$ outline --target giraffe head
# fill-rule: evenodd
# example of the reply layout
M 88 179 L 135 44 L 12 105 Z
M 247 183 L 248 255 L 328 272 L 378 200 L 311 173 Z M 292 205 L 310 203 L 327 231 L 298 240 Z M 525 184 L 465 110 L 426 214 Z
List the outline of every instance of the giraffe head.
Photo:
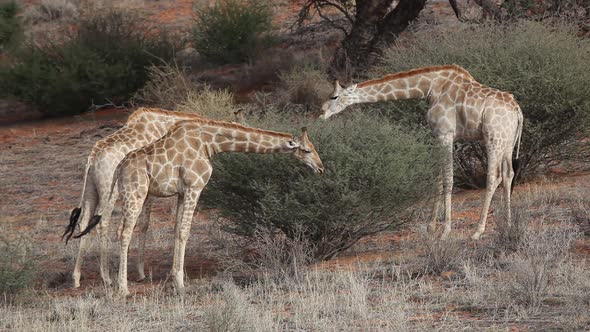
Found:
M 320 117 L 323 119 L 327 119 L 331 116 L 341 112 L 348 106 L 358 102 L 358 99 L 355 92 L 357 85 L 355 84 L 345 88 L 342 87 L 336 79 L 334 92 L 331 94 L 330 99 L 325 102 L 322 106 L 323 115 Z
M 313 144 L 309 139 L 305 126 L 302 130 L 302 135 L 298 137 L 295 137 L 287 143 L 289 150 L 293 151 L 295 158 L 299 160 L 311 168 L 316 173 L 320 173 L 320 174 L 324 172 L 324 167 L 322 162 Z

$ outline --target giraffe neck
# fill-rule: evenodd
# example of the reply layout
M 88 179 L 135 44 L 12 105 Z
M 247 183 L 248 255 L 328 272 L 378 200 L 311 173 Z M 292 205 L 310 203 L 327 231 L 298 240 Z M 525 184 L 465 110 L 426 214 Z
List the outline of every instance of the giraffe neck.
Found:
M 208 145 L 209 147 L 210 155 L 225 152 L 235 152 L 264 154 L 279 153 L 290 153 L 295 150 L 289 148 L 289 142 L 295 140 L 291 134 L 255 129 L 237 125 L 233 125 L 229 128 L 224 127 L 210 128 L 203 128 L 202 132 L 203 137 L 207 137 L 209 132 L 212 135 Z
M 170 111 L 154 108 L 140 108 L 129 116 L 126 126 L 152 137 L 146 138 L 149 140 L 160 138 L 177 122 L 185 120 L 194 120 L 203 119 L 202 117 L 194 114 Z
M 458 66 L 453 65 L 447 66 L 429 67 L 388 75 L 381 78 L 367 81 L 357 84 L 355 92 L 359 103 L 409 99 L 420 99 L 427 98 L 438 91 L 440 86 L 450 81 L 461 80 L 467 79 L 472 80 L 472 76 L 465 70 Z

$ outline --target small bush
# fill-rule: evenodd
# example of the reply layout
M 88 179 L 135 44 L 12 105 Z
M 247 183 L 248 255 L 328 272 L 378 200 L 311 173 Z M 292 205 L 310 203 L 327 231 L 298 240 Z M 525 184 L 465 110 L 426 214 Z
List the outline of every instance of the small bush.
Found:
M 231 275 L 234 280 L 243 280 L 247 282 L 264 279 L 279 283 L 286 283 L 292 281 L 300 281 L 300 277 L 306 273 L 308 264 L 313 260 L 313 247 L 303 239 L 301 235 L 296 235 L 294 239 L 290 239 L 279 232 L 270 233 L 266 228 L 256 231 L 254 240 L 232 237 L 229 242 L 225 232 L 217 233 L 224 236 L 214 237 L 220 250 L 216 250 L 215 259 L 224 270 L 225 274 Z
M 541 23 L 521 21 L 514 24 L 470 26 L 438 34 L 431 32 L 418 36 L 419 43 L 403 47 L 397 46 L 388 50 L 383 59 L 383 65 L 376 69 L 373 75 L 377 76 L 424 66 L 456 63 L 467 69 L 479 82 L 514 94 L 524 113 L 524 128 L 520 153 L 522 171 L 516 175 L 532 174 L 541 167 L 559 160 L 575 160 L 577 156 L 572 150 L 577 137 L 590 126 L 590 70 L 590 41 L 576 38 L 568 26 L 548 26 Z M 461 144 L 456 155 L 460 181 L 475 186 L 485 184 L 480 175 L 485 173 L 485 151 L 479 143 Z M 394 119 L 412 123 L 425 123 L 426 102 L 397 102 L 372 106 L 385 109 Z M 461 168 L 469 171 L 460 173 Z
M 140 90 L 136 92 L 131 101 L 134 105 L 157 107 L 165 109 L 175 109 L 178 105 L 187 101 L 189 95 L 196 93 L 201 86 L 197 83 L 193 83 L 185 72 L 176 65 L 165 64 L 160 66 L 153 65 L 148 70 L 148 74 L 149 80 Z
M 8 1 L 0 3 L 0 51 L 6 47 L 14 43 L 22 31 L 22 26 L 20 20 L 16 15 L 18 11 L 18 4 L 14 1 Z
M 293 104 L 302 105 L 308 110 L 312 109 L 314 110 L 319 109 L 331 92 L 333 88 L 332 84 L 328 79 L 327 75 L 323 69 L 318 66 L 310 64 L 304 64 L 301 66 L 296 66 L 289 71 L 281 74 L 280 77 L 283 86 L 280 92 L 280 99 L 284 102 Z
M 65 18 L 78 18 L 79 12 L 77 5 L 70 0 L 42 0 L 38 5 L 29 7 L 29 9 L 24 14 L 26 21 L 33 23 L 43 22 L 47 22 Z
M 454 238 L 442 239 L 437 234 L 431 233 L 422 234 L 422 243 L 424 246 L 425 252 L 423 256 L 424 262 L 424 273 L 439 275 L 444 272 L 455 269 L 459 267 L 464 256 L 465 244 Z
M 508 223 L 507 212 L 503 204 L 498 210 L 498 216 L 495 218 L 496 222 L 496 231 L 493 238 L 493 250 L 497 253 L 508 253 L 516 251 L 523 243 L 526 238 L 531 218 L 528 207 L 521 204 L 512 204 L 511 209 L 511 219 Z
M 235 106 L 232 93 L 226 90 L 219 90 L 211 89 L 209 86 L 205 85 L 198 91 L 193 91 L 189 93 L 185 101 L 184 101 L 177 106 L 178 111 L 189 113 L 194 113 L 208 118 L 227 121 L 232 121 L 234 117 Z
M 13 295 L 19 292 L 30 285 L 36 272 L 36 260 L 32 253 L 32 245 L 28 239 L 24 237 L 19 237 L 9 236 L 5 234 L 0 234 L 0 299 Z
M 562 262 L 566 261 L 568 257 L 568 253 L 573 243 L 580 235 L 578 231 L 574 228 L 560 227 L 562 228 L 548 229 L 536 232 L 530 229 L 516 253 L 509 258 L 510 270 L 512 277 L 509 284 L 511 291 L 513 297 L 522 303 L 532 308 L 538 307 L 541 303 L 549 294 L 550 286 L 554 285 L 556 281 L 556 276 Z
M 270 312 L 260 313 L 253 307 L 251 302 L 248 297 L 249 294 L 241 289 L 233 283 L 228 282 L 224 283 L 222 293 L 215 297 L 217 303 L 206 310 L 204 316 L 205 322 L 210 331 L 218 332 L 241 331 L 274 331 L 277 327 Z
M 274 38 L 269 33 L 272 27 L 272 13 L 270 7 L 263 2 L 252 0 L 224 0 L 216 2 L 213 6 L 197 11 L 195 26 L 192 33 L 192 40 L 196 48 L 207 61 L 220 64 L 229 63 L 239 63 L 253 59 L 262 50 L 271 46 Z
M 148 80 L 148 67 L 155 62 L 172 58 L 175 46 L 165 35 L 154 35 L 139 18 L 126 12 L 111 10 L 80 20 L 68 40 L 62 44 L 36 45 L 28 45 L 13 56 L 14 64 L 0 68 L 0 90 L 24 101 L 32 103 L 44 114 L 50 116 L 57 116 L 80 113 L 88 109 L 92 104 L 121 103 L 125 101 Z
M 268 156 L 236 154 L 221 154 L 214 159 L 214 175 L 206 189 L 202 201 L 204 206 L 219 208 L 231 221 L 226 231 L 254 238 L 259 228 L 282 232 L 288 238 L 293 239 L 299 235 L 314 248 L 313 256 L 315 260 L 329 259 L 366 236 L 400 224 L 403 219 L 401 215 L 407 207 L 421 199 L 428 199 L 434 189 L 432 184 L 438 171 L 439 150 L 430 144 L 428 133 L 410 131 L 390 124 L 382 118 L 356 113 L 348 120 L 343 117 L 335 120 L 308 123 L 309 134 L 326 167 L 326 172 L 321 176 L 314 174 L 303 165 L 279 155 Z M 285 120 L 277 117 L 274 112 L 261 119 L 248 119 L 249 124 L 256 127 L 287 131 Z

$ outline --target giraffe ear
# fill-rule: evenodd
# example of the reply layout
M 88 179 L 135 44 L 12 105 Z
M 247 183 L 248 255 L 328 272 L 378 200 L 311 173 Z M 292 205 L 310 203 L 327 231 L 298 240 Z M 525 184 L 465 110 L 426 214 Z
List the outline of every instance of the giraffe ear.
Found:
M 335 83 L 335 94 L 337 94 L 343 89 L 338 80 L 336 80 Z
M 288 148 L 292 149 L 299 148 L 300 144 L 300 142 L 299 138 L 295 137 L 293 137 L 293 139 L 287 142 L 287 144 Z
M 308 136 L 308 132 L 306 127 L 302 127 L 301 129 L 302 133 L 300 137 L 301 141 L 304 142 L 305 142 L 309 140 Z

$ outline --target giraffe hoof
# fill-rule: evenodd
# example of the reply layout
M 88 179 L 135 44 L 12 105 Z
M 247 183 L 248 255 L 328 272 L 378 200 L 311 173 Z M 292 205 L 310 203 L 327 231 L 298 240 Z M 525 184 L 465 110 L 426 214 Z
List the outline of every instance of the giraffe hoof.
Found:
M 480 239 L 481 234 L 480 233 L 476 233 L 472 235 L 471 238 L 472 240 L 476 241 Z

